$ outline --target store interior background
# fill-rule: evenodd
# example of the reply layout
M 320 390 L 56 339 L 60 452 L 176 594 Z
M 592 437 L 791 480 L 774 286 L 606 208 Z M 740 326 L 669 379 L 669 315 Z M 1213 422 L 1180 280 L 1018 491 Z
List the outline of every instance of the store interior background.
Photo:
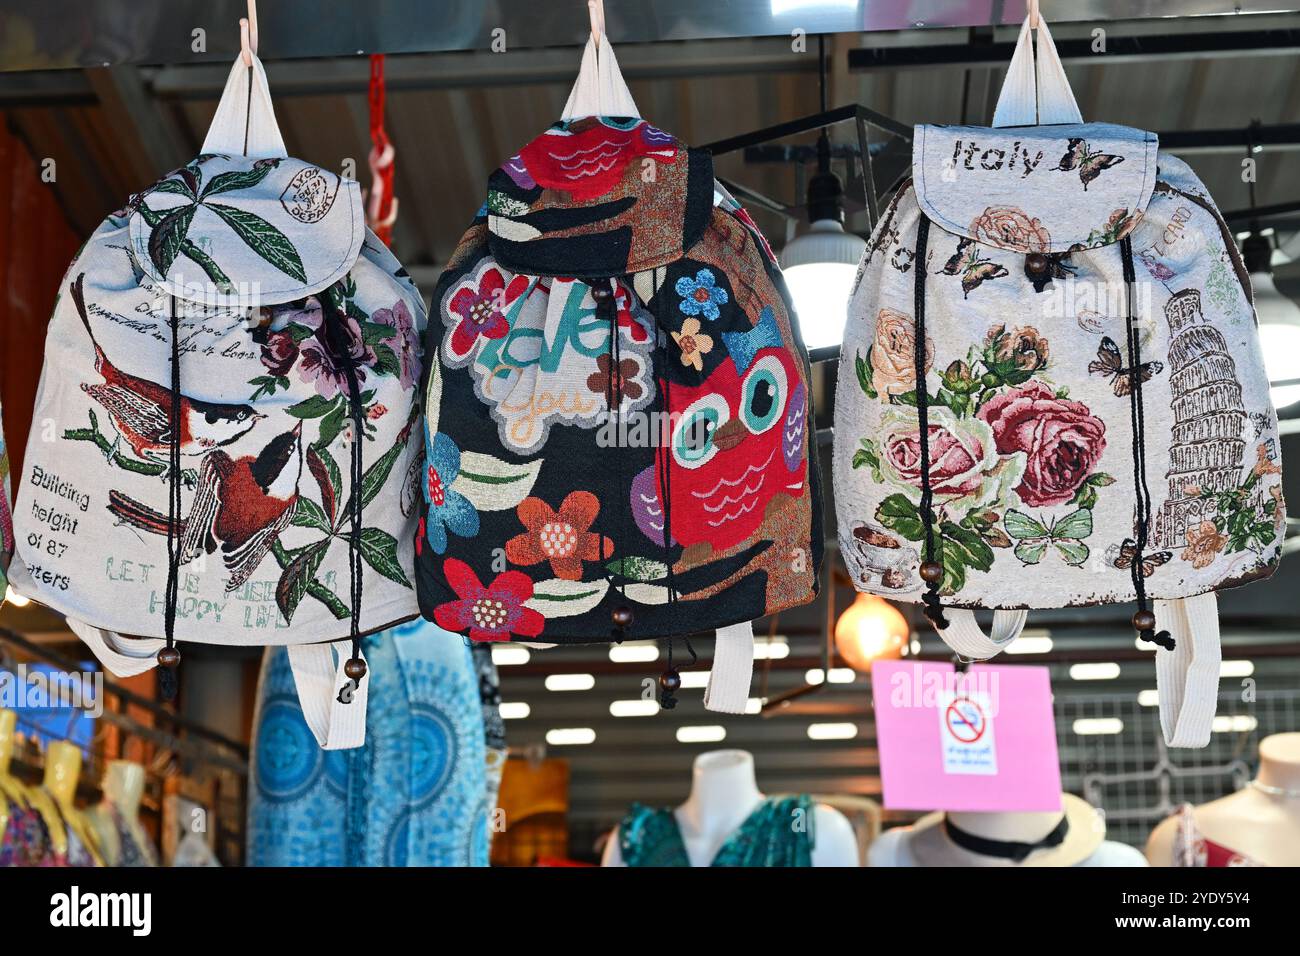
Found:
M 20 474 L 44 331 L 63 269 L 84 237 L 131 194 L 197 153 L 227 75 L 239 3 L 123 3 L 43 5 L 1 2 L 0 13 L 0 111 L 0 375 L 13 474 Z M 881 798 L 869 677 L 835 660 L 828 681 L 823 666 L 826 628 L 853 599 L 833 551 L 839 577 L 827 600 L 755 624 L 760 640 L 753 695 L 770 699 L 811 683 L 823 685 L 770 714 L 730 717 L 704 711 L 699 681 L 670 713 L 643 706 L 643 682 L 664 668 L 652 645 L 531 651 L 501 647 L 499 661 L 509 745 L 519 773 L 556 774 L 551 798 L 514 809 L 512 819 L 532 819 L 500 861 L 529 862 L 538 855 L 594 861 L 597 842 L 633 801 L 667 807 L 686 796 L 693 757 L 706 750 L 732 746 L 753 752 L 764 791 Z M 1050 667 L 1064 786 L 1105 809 L 1110 837 L 1141 847 L 1151 827 L 1182 802 L 1202 803 L 1250 779 L 1259 738 L 1300 728 L 1300 548 L 1295 537 L 1273 579 L 1221 595 L 1224 668 L 1216 732 L 1205 750 L 1165 752 L 1159 731 L 1152 654 L 1135 646 L 1127 606 L 1038 613 L 1006 661 Z M 1300 300 L 1300 19 L 1295 14 L 1109 21 L 1107 39 L 1160 38 L 1161 53 L 1066 58 L 1066 69 L 1085 118 L 1159 131 L 1227 131 L 1226 143 L 1172 149 L 1190 164 L 1225 212 L 1249 207 L 1240 135 L 1254 119 L 1262 125 L 1255 203 L 1292 209 L 1260 220 L 1275 238 L 1276 285 Z M 482 200 L 487 172 L 559 115 L 576 69 L 584 27 L 579 3 L 559 25 L 551 2 L 539 16 L 536 40 L 524 27 L 507 33 L 508 53 L 491 53 L 479 41 L 494 15 L 523 24 L 520 4 L 444 4 L 443 52 L 390 55 L 386 126 L 397 151 L 396 193 L 401 204 L 392 245 L 428 297 L 443 263 Z M 654 3 L 653 44 L 622 41 L 645 26 L 610 0 L 609 31 L 642 115 L 691 144 L 708 144 L 819 111 L 817 37 L 795 53 L 788 35 L 728 38 L 734 23 L 711 39 L 672 40 L 691 31 L 689 3 Z M 240 862 L 242 796 L 260 652 L 187 646 L 176 725 L 145 705 L 156 698 L 151 674 L 120 683 L 140 699 L 123 698 L 95 727 L 94 755 L 127 756 L 150 767 L 145 809 L 157 814 L 169 776 L 182 769 L 216 797 L 218 854 L 228 863 Z M 338 171 L 350 159 L 368 183 L 367 58 L 305 55 L 361 37 L 356 48 L 372 52 L 363 7 L 391 32 L 404 4 L 321 3 L 314 21 L 295 3 L 266 3 L 261 13 L 261 50 L 290 154 Z M 826 35 L 828 106 L 859 104 L 902 123 L 988 123 L 1007 59 L 983 48 L 1014 41 L 1015 28 L 1003 26 Z M 36 605 L 0 611 L 0 627 L 23 640 L 0 639 L 10 663 L 33 659 L 33 649 L 75 660 L 88 658 L 59 618 Z M 735 152 L 717 160 L 719 176 L 797 207 L 811 166 L 749 161 Z M 1299 402 L 1283 412 L 1285 493 L 1300 508 L 1300 409 Z M 750 204 L 760 225 L 778 250 L 803 224 Z M 919 628 L 908 653 L 942 661 L 945 648 L 918 615 L 904 608 Z M 882 184 L 909 150 L 876 130 Z M 835 368 L 816 366 L 818 418 L 828 425 Z M 1090 39 L 1095 24 L 1052 21 L 1057 44 Z M 850 197 L 862 190 L 852 163 L 835 161 Z M 208 52 L 189 54 L 191 28 L 207 29 Z M 835 144 L 854 144 L 852 123 L 831 129 Z M 39 774 L 39 754 L 19 752 L 29 778 Z M 92 763 L 81 775 L 89 799 L 100 774 Z M 865 234 L 867 217 L 855 206 L 848 226 Z M 875 50 L 870 63 L 850 65 L 853 50 Z M 159 48 L 174 51 L 164 66 L 146 58 Z M 694 646 L 707 663 L 712 641 L 702 637 Z M 810 146 L 813 133 L 780 140 Z M 887 825 L 916 815 L 885 812 Z M 1204 8 L 1217 4 L 1132 4 Z M 333 16 L 350 24 L 340 39 Z M 1250 222 L 1234 219 L 1240 241 Z M 57 176 L 41 181 L 51 159 Z

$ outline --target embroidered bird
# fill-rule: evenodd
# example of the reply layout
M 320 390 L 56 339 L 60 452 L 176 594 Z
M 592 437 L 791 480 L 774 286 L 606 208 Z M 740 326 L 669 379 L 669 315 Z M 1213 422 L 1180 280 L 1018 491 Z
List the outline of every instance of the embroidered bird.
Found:
M 638 527 L 654 542 L 663 545 L 667 517 L 671 518 L 671 540 L 687 548 L 708 546 L 720 553 L 753 537 L 778 493 L 800 498 L 806 486 L 804 466 L 807 421 L 807 392 L 789 350 L 783 346 L 772 309 L 765 307 L 756 326 L 745 332 L 723 332 L 721 336 L 729 354 L 698 387 L 675 385 L 670 388 L 672 430 L 670 448 L 658 447 L 655 464 L 641 472 L 632 483 L 630 505 Z M 670 505 L 666 516 L 659 484 L 669 489 Z
M 233 442 L 249 432 L 264 417 L 247 404 L 228 404 L 208 402 L 182 395 L 180 401 L 179 435 L 174 435 L 171 423 L 171 390 L 161 385 L 124 372 L 111 362 L 96 340 L 91 327 L 85 302 L 83 272 L 71 285 L 72 297 L 95 351 L 95 371 L 105 379 L 102 384 L 81 384 L 81 389 L 107 410 L 117 435 L 106 456 L 112 459 L 124 439 L 139 459 L 156 462 L 165 461 L 172 442 L 179 442 L 181 456 L 197 456 Z
M 281 532 L 290 525 L 298 499 L 303 460 L 301 421 L 290 431 L 277 436 L 257 455 L 233 459 L 220 449 L 207 455 L 201 464 L 194 499 L 180 529 L 180 561 L 187 564 L 203 553 L 211 554 L 220 549 L 224 565 L 231 575 L 224 589 L 230 593 L 243 585 L 267 556 Z M 155 534 L 167 534 L 168 518 L 120 492 L 111 490 L 108 510 L 124 523 Z

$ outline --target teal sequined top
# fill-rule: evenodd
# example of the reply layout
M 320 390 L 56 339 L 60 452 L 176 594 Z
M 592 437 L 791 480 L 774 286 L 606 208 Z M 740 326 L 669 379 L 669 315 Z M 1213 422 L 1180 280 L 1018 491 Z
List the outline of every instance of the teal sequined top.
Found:
M 814 846 L 814 803 L 808 794 L 765 799 L 724 843 L 711 863 L 712 867 L 809 867 Z M 687 867 L 691 865 L 673 810 L 651 808 L 634 803 L 618 828 L 623 861 L 630 867 Z

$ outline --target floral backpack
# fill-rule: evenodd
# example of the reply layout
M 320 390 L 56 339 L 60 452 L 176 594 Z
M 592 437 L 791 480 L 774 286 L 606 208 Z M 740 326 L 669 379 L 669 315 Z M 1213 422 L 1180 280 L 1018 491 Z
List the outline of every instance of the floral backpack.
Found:
M 364 737 L 366 679 L 359 637 L 417 616 L 412 550 L 419 500 L 414 482 L 422 444 L 416 403 L 424 309 L 416 289 L 395 259 L 366 229 L 358 183 L 286 155 L 260 62 L 236 61 L 200 156 L 139 194 L 100 226 L 69 268 L 49 329 L 44 368 L 22 479 L 17 552 L 11 573 L 15 588 L 60 612 L 110 671 L 126 677 L 161 663 L 163 696 L 173 694 L 178 642 L 289 646 L 308 722 L 325 748 L 357 747 Z
M 901 187 L 867 246 L 849 313 L 835 407 L 834 481 L 842 553 L 858 589 L 924 604 L 926 615 L 959 656 L 990 658 L 1021 633 L 1028 609 L 1137 602 L 1133 623 L 1140 639 L 1156 646 L 1161 725 L 1169 746 L 1205 746 L 1217 703 L 1220 650 L 1215 591 L 1269 575 L 1279 560 L 1284 524 L 1278 431 L 1261 354 L 1248 277 L 1228 227 L 1198 180 L 1181 160 L 1158 151 L 1154 133 L 1082 121 L 1045 25 L 1039 27 L 1037 69 L 1027 20 L 990 128 L 921 126 L 915 130 L 912 179 Z M 990 637 L 975 619 L 973 608 L 995 609 Z
M 705 706 L 732 714 L 745 711 L 752 668 L 752 619 L 813 599 L 821 556 L 821 502 L 811 421 L 809 368 L 775 258 L 751 219 L 714 180 L 710 154 L 687 147 L 638 117 L 606 39 L 588 43 L 581 74 L 562 119 L 491 174 L 487 202 L 462 240 L 435 289 L 427 344 L 425 497 L 428 505 L 417 545 L 417 582 L 422 612 L 441 626 L 479 641 L 528 641 L 552 644 L 668 638 L 668 669 L 660 679 L 664 707 L 672 707 L 681 677 L 672 664 L 672 637 L 718 630 Z

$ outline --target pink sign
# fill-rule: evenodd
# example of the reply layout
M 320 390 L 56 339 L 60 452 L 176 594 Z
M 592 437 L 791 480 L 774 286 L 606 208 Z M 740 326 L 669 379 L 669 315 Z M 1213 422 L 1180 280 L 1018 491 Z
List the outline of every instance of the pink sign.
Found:
M 1052 812 L 1061 810 L 1061 783 L 1049 675 L 1046 667 L 973 665 L 965 675 L 958 674 L 951 663 L 879 660 L 872 667 L 873 695 L 885 808 L 889 809 L 988 812 Z

